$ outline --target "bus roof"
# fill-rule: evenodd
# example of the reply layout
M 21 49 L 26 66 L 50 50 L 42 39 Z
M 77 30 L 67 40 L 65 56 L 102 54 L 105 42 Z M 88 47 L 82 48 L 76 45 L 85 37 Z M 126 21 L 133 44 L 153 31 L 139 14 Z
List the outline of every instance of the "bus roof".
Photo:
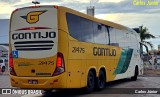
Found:
M 116 28 L 122 30 L 128 30 L 132 32 L 136 32 L 131 29 L 127 27 L 113 22 L 106 20 L 99 19 L 92 16 L 90 16 L 86 14 L 79 12 L 69 8 L 61 6 L 58 7 L 59 9 L 63 9 L 65 12 L 72 13 L 78 16 L 83 17 L 90 20 L 103 24 Z
M 127 27 L 120 24 L 116 23 L 106 20 L 96 18 L 92 16 L 90 16 L 86 14 L 79 12 L 70 8 L 64 7 L 64 6 L 50 5 L 43 5 L 39 6 L 31 6 L 27 7 L 19 8 L 13 11 L 13 13 L 18 10 L 20 10 L 28 8 L 32 8 L 47 7 L 51 7 L 59 9 L 64 11 L 65 12 L 71 13 L 84 18 L 94 21 L 98 23 L 107 25 L 121 30 L 126 30 L 132 32 L 136 32 L 132 29 Z

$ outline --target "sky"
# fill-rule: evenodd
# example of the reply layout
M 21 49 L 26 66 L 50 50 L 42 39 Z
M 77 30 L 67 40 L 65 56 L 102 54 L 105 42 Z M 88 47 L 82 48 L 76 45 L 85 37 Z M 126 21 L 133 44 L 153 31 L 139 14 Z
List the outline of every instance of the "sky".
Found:
M 145 40 L 150 42 L 154 45 L 154 49 L 158 49 L 158 45 L 160 45 L 160 0 L 36 0 L 40 2 L 40 5 L 56 5 L 68 7 L 81 12 L 84 13 L 86 13 L 86 7 L 89 6 L 95 6 L 95 17 L 102 19 L 111 21 L 131 28 L 136 28 L 142 25 L 148 28 L 148 31 L 152 34 L 158 38 L 153 39 Z M 8 43 L 8 31 L 9 21 L 7 20 L 1 20 L 4 19 L 9 19 L 12 11 L 18 8 L 30 6 L 34 5 L 32 3 L 33 0 L 0 0 L 0 43 Z M 147 5 L 148 1 L 150 5 Z

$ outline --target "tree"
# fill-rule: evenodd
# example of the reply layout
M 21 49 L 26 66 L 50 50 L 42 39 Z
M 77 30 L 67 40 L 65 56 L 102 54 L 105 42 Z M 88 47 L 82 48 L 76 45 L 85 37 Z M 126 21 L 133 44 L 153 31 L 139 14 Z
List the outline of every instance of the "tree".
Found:
M 140 33 L 141 42 L 142 42 L 147 45 L 148 45 L 152 48 L 153 48 L 153 44 L 150 42 L 144 40 L 148 39 L 155 38 L 155 36 L 151 34 L 150 33 L 146 27 L 143 27 L 143 25 L 139 27 L 139 35 Z

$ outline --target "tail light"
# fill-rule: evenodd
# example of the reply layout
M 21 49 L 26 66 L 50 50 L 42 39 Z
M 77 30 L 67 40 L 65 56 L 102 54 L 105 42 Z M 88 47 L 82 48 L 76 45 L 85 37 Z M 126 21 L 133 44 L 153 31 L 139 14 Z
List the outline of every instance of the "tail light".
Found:
M 54 5 L 53 7 L 57 9 L 58 9 L 58 6 Z
M 41 6 L 30 6 L 30 8 L 39 8 Z
M 10 54 L 9 60 L 10 72 L 11 75 L 15 75 L 16 77 L 16 73 L 13 66 L 13 61 L 12 54 Z
M 64 61 L 64 59 L 63 54 L 58 52 L 57 57 L 56 68 L 53 74 L 53 76 L 59 75 L 60 74 L 64 72 L 65 72 Z

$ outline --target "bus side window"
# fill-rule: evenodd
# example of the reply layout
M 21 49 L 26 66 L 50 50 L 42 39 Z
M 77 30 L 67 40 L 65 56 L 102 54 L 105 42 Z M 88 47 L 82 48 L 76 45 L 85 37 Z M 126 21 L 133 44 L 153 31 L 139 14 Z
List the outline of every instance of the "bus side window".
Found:
M 119 44 L 116 39 L 116 29 L 112 27 L 108 27 L 110 40 L 110 45 L 115 46 L 119 46 Z
M 81 25 L 80 26 L 82 35 L 81 39 L 83 39 L 81 40 L 85 42 L 89 42 L 93 43 L 94 42 L 93 39 L 93 30 L 92 21 L 84 18 L 80 18 L 80 23 Z
M 109 40 L 107 30 L 105 26 L 106 25 L 95 23 L 97 22 L 93 22 L 94 35 L 94 39 L 95 43 L 102 44 L 109 44 Z
M 80 17 L 77 16 L 69 13 L 67 13 L 66 16 L 68 27 L 69 32 L 72 37 L 80 41 L 83 39 L 81 39 L 82 35 L 80 25 Z

